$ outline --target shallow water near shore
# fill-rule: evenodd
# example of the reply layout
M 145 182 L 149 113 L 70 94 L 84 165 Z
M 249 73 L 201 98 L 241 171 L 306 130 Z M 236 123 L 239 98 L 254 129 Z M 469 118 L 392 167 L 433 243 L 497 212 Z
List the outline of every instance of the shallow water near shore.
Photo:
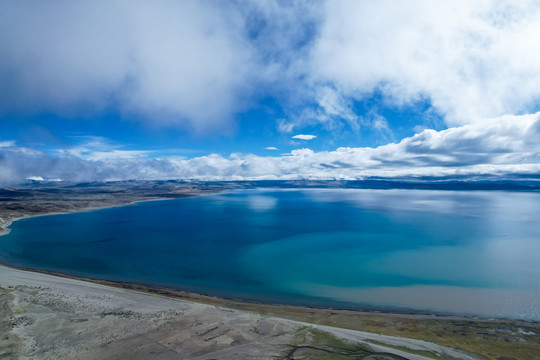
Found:
M 260 189 L 232 191 L 215 195 L 141 203 L 131 206 L 80 213 L 29 218 L 14 223 L 10 234 L 0 238 L 0 261 L 5 264 L 65 273 L 77 276 L 171 287 L 205 294 L 259 301 L 318 306 L 516 318 L 540 321 L 540 194 L 531 192 L 325 189 L 297 190 Z

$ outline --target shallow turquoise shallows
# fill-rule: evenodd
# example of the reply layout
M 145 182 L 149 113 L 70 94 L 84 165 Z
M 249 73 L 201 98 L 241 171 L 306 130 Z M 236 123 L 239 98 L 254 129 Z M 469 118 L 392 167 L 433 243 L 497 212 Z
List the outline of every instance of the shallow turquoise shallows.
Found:
M 160 285 L 206 294 L 268 302 L 364 309 L 505 317 L 540 321 L 540 194 L 534 192 L 395 190 L 283 190 L 261 189 L 233 191 L 215 195 L 164 201 L 146 202 L 131 206 L 65 215 L 55 215 L 26 219 L 14 223 L 10 234 L 0 238 L 0 261 L 11 265 L 61 272 L 77 276 Z

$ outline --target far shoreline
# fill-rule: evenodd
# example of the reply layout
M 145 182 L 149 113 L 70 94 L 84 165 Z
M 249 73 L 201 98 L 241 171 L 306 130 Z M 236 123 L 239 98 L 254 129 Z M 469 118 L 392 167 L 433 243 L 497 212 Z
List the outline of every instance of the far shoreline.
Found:
M 132 202 L 113 204 L 104 204 L 101 206 L 94 206 L 86 208 L 75 209 L 64 211 L 59 211 L 45 212 L 38 214 L 34 214 L 8 219 L 4 219 L 0 218 L 0 237 L 9 234 L 13 230 L 9 227 L 14 223 L 18 221 L 31 218 L 55 215 L 64 215 L 82 213 L 131 206 L 141 203 L 157 201 L 177 200 L 183 198 L 194 197 L 217 194 L 218 192 L 208 194 L 188 194 L 178 197 L 160 197 L 145 199 L 130 201 Z
M 0 236 L 6 235 L 11 232 L 10 226 L 17 221 L 28 218 L 52 215 L 59 215 L 92 211 L 133 205 L 139 203 L 152 201 L 171 200 L 189 197 L 211 195 L 230 190 L 241 189 L 245 190 L 252 189 L 285 189 L 290 190 L 313 189 L 403 190 L 476 191 L 503 191 L 540 193 L 540 185 L 508 181 L 507 182 L 487 181 L 459 182 L 461 181 L 421 182 L 392 180 L 258 180 L 228 181 L 202 181 L 188 182 L 181 180 L 175 180 L 175 192 L 170 192 L 170 188 L 164 192 L 159 189 L 149 188 L 143 188 L 140 194 L 132 194 L 125 197 L 113 198 L 119 194 L 103 192 L 114 197 L 107 199 L 95 199 L 97 204 L 86 206 L 71 208 L 60 207 L 59 209 L 27 214 L 12 217 L 0 212 Z M 129 181 L 114 181 L 101 183 L 111 187 L 118 186 L 122 189 L 130 189 Z M 71 205 L 78 205 L 76 199 L 69 199 L 64 200 Z M 203 184 L 209 185 L 208 189 L 188 187 Z M 21 184 L 17 189 L 28 190 L 28 184 Z M 58 188 L 64 191 L 67 190 L 61 186 Z M 72 190 L 68 190 L 67 194 L 72 194 Z M 151 183 L 157 181 L 141 181 Z M 328 184 L 338 185 L 328 187 Z

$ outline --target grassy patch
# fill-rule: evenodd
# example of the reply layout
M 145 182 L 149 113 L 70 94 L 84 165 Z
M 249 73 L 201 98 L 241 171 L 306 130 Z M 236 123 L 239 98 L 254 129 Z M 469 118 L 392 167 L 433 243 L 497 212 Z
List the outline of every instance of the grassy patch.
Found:
M 350 352 L 373 352 L 368 346 L 361 344 L 354 343 L 350 343 L 338 338 L 330 333 L 309 327 L 306 329 L 313 338 L 313 344 L 321 346 L 326 346 Z
M 402 351 L 408 353 L 422 356 L 434 359 L 441 359 L 441 356 L 437 353 L 433 351 L 423 350 L 412 349 L 404 346 L 391 345 L 386 343 L 370 339 L 366 339 L 365 341 L 371 343 Z M 445 354 L 445 360 L 460 360 L 449 356 Z
M 355 359 L 359 357 L 363 357 L 374 353 L 368 346 L 361 344 L 347 342 L 340 339 L 331 334 L 308 326 L 305 326 L 300 328 L 296 334 L 296 343 L 289 354 L 289 358 L 330 359 L 342 360 L 351 359 Z
M 263 309 L 266 315 L 330 326 L 394 336 L 423 340 L 452 348 L 461 349 L 482 359 L 495 360 L 499 359 L 532 360 L 540 360 L 540 323 L 514 320 L 489 320 L 445 317 L 398 314 L 375 313 L 324 309 L 314 309 L 295 307 L 247 304 L 239 306 L 244 310 L 258 312 L 259 307 Z

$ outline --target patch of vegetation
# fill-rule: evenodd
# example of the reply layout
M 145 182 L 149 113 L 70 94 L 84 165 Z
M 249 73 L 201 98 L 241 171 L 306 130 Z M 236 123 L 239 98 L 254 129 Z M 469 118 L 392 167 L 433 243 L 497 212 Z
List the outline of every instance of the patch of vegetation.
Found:
M 540 360 L 540 323 L 501 319 L 497 320 L 490 320 L 420 315 L 395 314 L 327 309 L 318 309 L 287 306 L 278 306 L 244 303 L 239 306 L 244 310 L 256 312 L 263 310 L 266 315 L 347 329 L 364 331 L 380 334 L 428 341 L 439 345 L 462 350 L 470 355 L 480 359 L 499 360 L 503 359 L 522 360 Z M 236 307 L 237 303 L 232 303 L 232 307 Z
M 412 354 L 418 355 L 434 359 L 441 359 L 441 356 L 437 353 L 433 351 L 423 350 L 412 349 L 404 346 L 393 345 L 374 340 L 369 339 L 365 339 L 365 341 L 371 343 L 391 348 Z M 450 356 L 445 355 L 445 360 L 460 360 Z
M 335 360 L 363 358 L 374 353 L 368 346 L 361 344 L 347 342 L 338 338 L 331 334 L 308 326 L 305 326 L 300 328 L 296 334 L 296 343 L 288 354 L 287 359 L 307 358 L 312 359 L 335 359 Z

